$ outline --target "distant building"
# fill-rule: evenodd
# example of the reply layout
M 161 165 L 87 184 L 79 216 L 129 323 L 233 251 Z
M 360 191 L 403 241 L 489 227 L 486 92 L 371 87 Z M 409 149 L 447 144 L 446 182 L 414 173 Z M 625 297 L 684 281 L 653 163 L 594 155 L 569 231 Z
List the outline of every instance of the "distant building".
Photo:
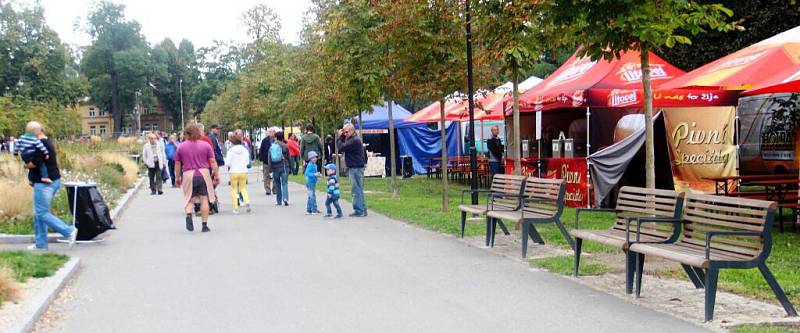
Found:
M 172 115 L 164 112 L 160 105 L 154 108 L 144 108 L 144 112 L 141 116 L 141 132 L 161 131 L 170 133 L 175 131 Z M 134 117 L 129 117 L 125 123 L 126 125 L 123 129 L 123 135 L 129 135 L 133 130 L 135 120 L 131 119 Z
M 82 133 L 85 135 L 95 135 L 103 137 L 110 137 L 113 135 L 114 125 L 114 118 L 112 114 L 101 109 L 96 105 L 85 100 L 79 104 L 77 108 L 81 115 L 82 121 Z

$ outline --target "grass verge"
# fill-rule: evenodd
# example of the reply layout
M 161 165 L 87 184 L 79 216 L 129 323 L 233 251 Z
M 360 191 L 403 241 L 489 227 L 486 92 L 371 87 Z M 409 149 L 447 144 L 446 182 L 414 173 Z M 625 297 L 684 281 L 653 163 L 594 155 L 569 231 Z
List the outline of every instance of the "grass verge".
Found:
M 744 325 L 735 327 L 730 331 L 733 333 L 800 333 L 800 329 L 795 326 L 790 327 L 777 325 L 765 325 Z
M 558 256 L 552 257 L 535 259 L 529 260 L 533 265 L 541 267 L 549 271 L 565 275 L 573 275 L 574 269 L 574 258 L 571 256 Z M 580 274 L 581 276 L 594 275 L 601 275 L 610 272 L 609 268 L 601 262 L 593 260 L 589 258 L 581 258 Z
M 48 253 L 36 254 L 24 251 L 6 251 L 0 253 L 0 265 L 7 265 L 14 273 L 15 279 L 20 282 L 24 282 L 31 278 L 41 278 L 51 276 L 67 262 L 69 258 L 65 255 L 53 253 Z

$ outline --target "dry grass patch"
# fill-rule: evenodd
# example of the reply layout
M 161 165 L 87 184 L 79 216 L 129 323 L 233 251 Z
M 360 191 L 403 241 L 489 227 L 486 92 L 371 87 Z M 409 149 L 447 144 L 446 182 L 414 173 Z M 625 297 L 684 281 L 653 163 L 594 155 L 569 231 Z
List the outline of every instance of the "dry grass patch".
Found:
M 12 270 L 8 267 L 4 265 L 0 265 L 0 306 L 2 306 L 2 303 L 6 301 L 18 301 L 20 296 L 20 285 L 16 278 Z
M 26 179 L 26 174 L 21 162 L 9 154 L 0 155 L 0 220 L 14 220 L 31 213 L 32 201 L 32 191 Z

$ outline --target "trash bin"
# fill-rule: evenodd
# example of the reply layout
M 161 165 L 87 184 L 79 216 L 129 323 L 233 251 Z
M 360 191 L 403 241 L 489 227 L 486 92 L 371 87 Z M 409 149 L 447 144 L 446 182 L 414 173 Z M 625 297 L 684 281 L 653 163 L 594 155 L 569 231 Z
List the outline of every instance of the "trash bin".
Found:
M 73 217 L 73 224 L 78 230 L 77 240 L 82 241 L 89 241 L 108 230 L 115 229 L 109 210 L 95 183 L 69 182 L 64 184 L 67 191 L 70 209 Z

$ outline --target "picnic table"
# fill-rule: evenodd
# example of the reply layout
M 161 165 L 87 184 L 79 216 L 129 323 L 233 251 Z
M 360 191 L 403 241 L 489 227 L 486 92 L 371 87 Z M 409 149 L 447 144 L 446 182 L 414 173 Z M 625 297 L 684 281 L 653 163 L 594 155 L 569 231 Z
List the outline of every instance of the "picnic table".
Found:
M 780 179 L 760 180 L 752 181 L 751 184 L 755 186 L 762 186 L 765 188 L 766 200 L 772 200 L 778 203 L 779 228 L 782 232 L 784 226 L 783 209 L 786 208 L 792 209 L 793 213 L 792 226 L 793 224 L 793 231 L 797 232 L 796 218 L 793 217 L 800 206 L 798 203 L 798 186 L 800 186 L 800 179 L 795 177 L 791 179 Z M 795 195 L 790 195 L 791 191 L 795 191 Z
M 752 182 L 765 180 L 786 179 L 792 179 L 797 177 L 793 174 L 771 174 L 769 175 L 747 175 L 731 176 L 709 177 L 705 177 L 706 180 L 715 181 L 715 193 L 718 195 L 723 195 L 727 196 L 730 195 L 732 189 L 729 184 L 736 182 Z

